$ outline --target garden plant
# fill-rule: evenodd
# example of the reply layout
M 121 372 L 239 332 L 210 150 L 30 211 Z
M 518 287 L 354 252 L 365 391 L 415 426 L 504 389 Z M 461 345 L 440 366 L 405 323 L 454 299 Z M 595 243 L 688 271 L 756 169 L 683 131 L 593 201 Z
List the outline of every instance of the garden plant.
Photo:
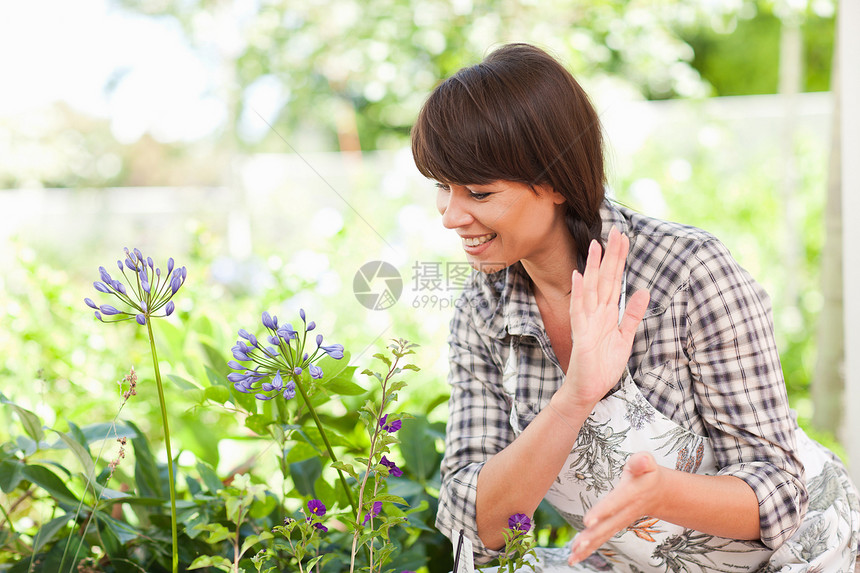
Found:
M 372 360 L 383 367 L 363 369 L 359 382 L 344 345 L 328 342 L 328 335 L 299 308 L 298 319 L 287 323 L 265 310 L 258 333 L 242 329 L 228 355 L 202 338 L 204 380 L 191 381 L 171 372 L 171 362 L 159 360 L 159 353 L 176 356 L 158 335 L 175 344 L 176 330 L 152 328 L 157 320 L 177 316 L 177 298 L 189 272 L 169 258 L 165 272 L 137 249 L 126 249 L 113 275 L 100 266 L 96 300 L 83 298 L 97 319 L 108 329 L 133 328 L 135 339 L 148 342 L 150 367 L 132 367 L 119 382 L 120 405 L 106 418 L 45 424 L 37 413 L 0 394 L 3 407 L 22 431 L 0 447 L 0 571 L 68 572 L 287 571 L 449 571 L 453 565 L 450 544 L 433 528 L 440 457 L 436 446 L 443 429 L 422 415 L 411 415 L 398 408 L 398 398 L 406 386 L 406 375 L 419 369 L 408 361 L 416 345 L 396 338 Z M 170 419 L 171 392 L 195 396 L 199 406 L 242 424 L 244 442 L 266 444 L 254 461 L 224 474 L 199 455 L 193 465 L 181 463 L 183 449 L 171 441 L 171 428 L 182 427 L 183 419 Z M 512 516 L 505 550 L 496 564 L 513 572 L 534 544 L 528 516 Z M 141 399 L 158 408 L 162 437 L 125 416 L 128 404 Z M 277 468 L 275 477 L 262 468 Z

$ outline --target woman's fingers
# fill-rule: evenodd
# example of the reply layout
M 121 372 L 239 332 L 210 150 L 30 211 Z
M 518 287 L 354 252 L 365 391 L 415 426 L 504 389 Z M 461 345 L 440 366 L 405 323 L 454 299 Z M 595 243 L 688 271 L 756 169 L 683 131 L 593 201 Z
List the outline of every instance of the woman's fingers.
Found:
M 616 534 L 626 528 L 649 511 L 647 504 L 642 504 L 648 491 L 657 488 L 658 467 L 652 455 L 645 452 L 640 452 L 632 456 L 625 465 L 624 474 L 619 484 L 587 513 L 584 520 L 586 529 L 578 534 L 572 545 L 569 561 L 571 565 L 586 558 Z
M 597 287 L 601 262 L 601 248 L 599 244 L 596 240 L 592 240 L 589 246 L 585 270 L 583 272 L 583 303 L 584 311 L 591 314 L 597 308 L 598 302 L 598 294 Z
M 610 231 L 604 255 L 599 268 L 598 293 L 598 300 L 600 304 L 605 304 L 610 303 L 612 294 L 615 289 L 615 283 L 621 278 L 616 276 L 616 270 L 618 257 L 621 244 L 620 238 L 620 234 L 614 226 Z
M 644 317 L 650 298 L 650 293 L 646 290 L 639 290 L 632 295 L 627 302 L 624 314 L 619 328 L 621 332 L 622 338 L 626 342 L 632 342 L 633 338 L 638 327 Z

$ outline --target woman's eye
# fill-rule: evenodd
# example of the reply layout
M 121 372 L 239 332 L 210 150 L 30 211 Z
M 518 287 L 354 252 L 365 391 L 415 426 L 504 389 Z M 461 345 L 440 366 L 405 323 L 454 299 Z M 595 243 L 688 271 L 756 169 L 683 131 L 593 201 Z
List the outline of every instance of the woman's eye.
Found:
M 436 188 L 442 190 L 447 191 L 451 190 L 450 189 L 449 185 L 442 183 L 437 182 L 435 185 Z
M 476 200 L 480 200 L 484 199 L 490 195 L 490 193 L 478 193 L 470 192 L 470 197 L 476 199 Z

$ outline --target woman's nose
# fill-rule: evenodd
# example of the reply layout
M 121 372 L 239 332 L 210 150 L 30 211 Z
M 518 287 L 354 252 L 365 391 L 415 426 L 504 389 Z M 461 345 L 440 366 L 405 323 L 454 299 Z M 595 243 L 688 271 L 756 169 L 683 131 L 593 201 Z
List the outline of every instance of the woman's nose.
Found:
M 473 219 L 472 216 L 465 207 L 463 199 L 456 193 L 451 191 L 440 196 L 437 200 L 437 206 L 442 216 L 442 222 L 443 226 L 450 229 L 454 229 L 465 226 L 471 223 Z

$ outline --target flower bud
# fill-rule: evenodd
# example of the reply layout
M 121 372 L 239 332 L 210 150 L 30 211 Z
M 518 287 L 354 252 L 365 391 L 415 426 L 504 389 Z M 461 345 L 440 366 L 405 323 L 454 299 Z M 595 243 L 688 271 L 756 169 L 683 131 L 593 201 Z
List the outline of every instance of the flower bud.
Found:
M 322 334 L 318 334 L 316 337 L 316 343 L 318 347 L 320 347 L 322 343 L 323 339 L 323 335 Z
M 259 393 L 258 393 L 254 396 L 259 400 L 266 401 L 274 398 L 274 396 L 269 396 Z
M 107 294 L 111 294 L 111 293 L 110 289 L 103 283 L 98 281 L 93 283 L 94 286 L 97 291 Z
M 147 324 L 146 323 L 146 319 L 144 315 L 142 314 L 137 314 L 135 318 L 138 324 L 143 325 Z
M 100 308 L 101 312 L 105 315 L 114 315 L 119 314 L 119 310 L 114 307 L 110 305 L 104 304 L 106 305 L 101 305 Z
M 169 301 L 166 306 L 165 310 L 166 314 L 166 316 L 170 316 L 173 312 L 175 308 L 175 305 L 173 301 Z
M 130 270 L 137 272 L 137 268 L 135 263 L 130 258 L 126 258 L 124 262 L 126 266 Z
M 273 330 L 276 328 L 271 316 L 266 310 L 262 314 L 262 323 L 265 327 Z
M 108 284 L 112 283 L 112 279 L 106 270 L 103 266 L 99 266 L 99 271 L 102 281 Z
M 300 308 L 299 312 L 300 318 L 304 321 L 302 322 L 306 322 L 306 315 L 304 310 Z
M 123 263 L 121 260 L 117 260 L 117 265 L 120 272 L 122 272 L 124 269 Z
M 93 300 L 89 298 L 85 298 L 84 300 L 87 305 L 88 306 L 94 309 L 98 309 L 98 307 L 94 302 Z
M 168 259 L 167 274 L 169 275 L 172 271 L 174 267 L 174 260 L 172 257 Z
M 231 368 L 237 370 L 245 369 L 243 368 L 245 367 L 237 362 L 231 360 L 226 364 Z
M 320 379 L 323 377 L 323 373 L 322 369 L 312 364 L 308 367 L 310 374 L 311 378 L 316 379 Z
M 306 332 L 307 331 L 311 331 L 315 329 L 315 325 L 316 326 L 314 321 L 312 321 L 307 324 Z
M 300 367 L 295 367 L 293 371 L 296 376 L 301 375 L 302 371 L 302 368 Z
M 133 251 L 137 259 L 138 260 L 142 262 L 144 261 L 144 259 L 140 250 L 136 248 L 134 248 Z
M 294 398 L 296 394 L 296 386 L 294 381 L 290 380 L 286 385 L 283 392 L 283 397 L 288 400 Z
M 97 319 L 103 322 L 104 322 L 100 312 L 96 310 L 94 314 Z

